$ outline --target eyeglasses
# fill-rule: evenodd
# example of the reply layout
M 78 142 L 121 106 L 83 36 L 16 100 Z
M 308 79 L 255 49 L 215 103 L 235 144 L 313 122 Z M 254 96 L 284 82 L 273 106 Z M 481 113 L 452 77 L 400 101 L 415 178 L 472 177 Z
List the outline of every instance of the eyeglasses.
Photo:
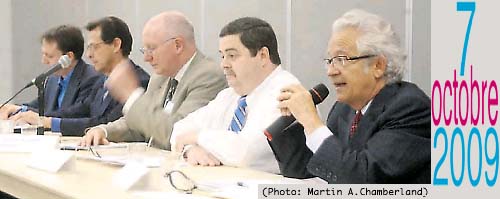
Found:
M 346 61 L 353 61 L 361 59 L 370 58 L 375 56 L 377 55 L 364 55 L 355 57 L 351 57 L 343 55 L 339 55 L 341 56 L 336 56 L 328 59 L 324 59 L 327 65 L 339 66 L 343 67 L 344 65 L 345 67 Z
M 89 146 L 89 150 L 92 154 L 93 155 L 96 157 L 101 158 L 103 157 L 96 151 L 92 149 L 93 148 Z
M 89 51 L 93 51 L 97 49 L 99 45 L 105 43 L 105 41 L 101 41 L 101 42 L 94 43 L 92 44 L 88 44 L 86 50 Z
M 191 194 L 197 187 L 194 181 L 181 171 L 177 170 L 173 170 L 166 173 L 165 173 L 164 177 L 169 179 L 169 181 L 172 187 L 179 191 L 183 192 L 187 194 Z
M 152 54 L 157 48 L 171 40 L 173 40 L 177 38 L 178 37 L 173 37 L 171 38 L 170 38 L 164 41 L 156 47 L 154 48 L 146 48 L 144 47 L 139 49 L 142 54 L 147 55 L 152 55 Z

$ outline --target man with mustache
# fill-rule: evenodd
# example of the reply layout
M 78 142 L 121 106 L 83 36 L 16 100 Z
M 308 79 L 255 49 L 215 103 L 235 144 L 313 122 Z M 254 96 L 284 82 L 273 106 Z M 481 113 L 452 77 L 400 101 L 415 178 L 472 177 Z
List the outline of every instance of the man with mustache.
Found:
M 171 140 L 172 150 L 182 151 L 183 157 L 190 163 L 196 165 L 214 166 L 222 164 L 230 166 L 247 167 L 268 172 L 279 173 L 278 166 L 262 132 L 269 125 L 280 116 L 276 99 L 282 87 L 289 84 L 300 84 L 297 78 L 281 67 L 276 36 L 270 24 L 258 18 L 246 17 L 231 22 L 222 29 L 219 35 L 219 51 L 222 56 L 221 66 L 223 69 L 230 87 L 220 92 L 215 99 L 206 106 L 190 114 L 184 119 L 175 124 Z

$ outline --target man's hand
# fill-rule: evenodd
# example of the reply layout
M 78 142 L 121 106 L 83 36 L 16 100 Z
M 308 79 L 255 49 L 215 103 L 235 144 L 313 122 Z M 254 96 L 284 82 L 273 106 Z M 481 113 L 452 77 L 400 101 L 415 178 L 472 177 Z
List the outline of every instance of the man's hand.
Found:
M 192 147 L 186 152 L 187 160 L 188 163 L 193 165 L 212 166 L 217 166 L 221 165 L 221 163 L 218 159 L 198 145 L 192 145 Z
M 15 121 L 15 123 L 26 123 L 32 125 L 41 125 L 41 118 L 40 118 L 38 113 L 32 111 L 29 111 L 25 112 L 21 112 L 15 115 L 10 117 L 9 120 Z
M 6 104 L 5 106 L 0 109 L 0 119 L 2 120 L 6 120 L 8 119 L 10 114 L 17 112 L 21 107 L 16 105 L 10 104 Z
M 109 141 L 106 139 L 104 131 L 100 128 L 95 128 L 90 129 L 86 134 L 81 140 L 79 144 L 79 146 L 89 147 L 90 146 L 93 144 L 94 146 L 102 144 L 105 145 L 109 144 Z
M 133 67 L 128 59 L 124 59 L 121 63 L 116 66 L 109 76 L 105 84 L 113 98 L 120 102 L 120 103 L 124 104 L 135 89 L 139 88 L 139 83 L 138 78 L 135 72 Z
M 303 86 L 299 85 L 291 85 L 281 89 L 281 93 L 278 97 L 279 104 L 278 106 L 282 114 L 287 116 L 292 114 L 297 120 L 297 121 L 303 125 L 306 133 L 312 133 L 316 129 L 324 125 L 323 124 L 318 114 L 310 93 Z
M 179 152 L 183 150 L 183 148 L 187 145 L 196 145 L 197 143 L 198 137 L 198 133 L 192 132 L 187 132 L 189 133 L 184 133 L 176 137 L 175 141 L 175 150 Z

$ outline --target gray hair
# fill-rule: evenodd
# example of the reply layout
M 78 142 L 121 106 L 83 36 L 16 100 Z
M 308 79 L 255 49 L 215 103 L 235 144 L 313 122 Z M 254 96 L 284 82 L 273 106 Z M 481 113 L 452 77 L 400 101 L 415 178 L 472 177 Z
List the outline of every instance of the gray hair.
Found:
M 388 84 L 391 83 L 401 81 L 405 70 L 404 64 L 406 56 L 400 46 L 400 40 L 393 29 L 390 23 L 389 23 L 379 16 L 359 9 L 354 9 L 347 12 L 333 23 L 332 28 L 332 34 L 348 28 L 354 28 L 359 31 L 360 35 L 357 41 L 357 48 L 360 53 L 382 55 L 387 59 L 387 66 L 384 75 Z

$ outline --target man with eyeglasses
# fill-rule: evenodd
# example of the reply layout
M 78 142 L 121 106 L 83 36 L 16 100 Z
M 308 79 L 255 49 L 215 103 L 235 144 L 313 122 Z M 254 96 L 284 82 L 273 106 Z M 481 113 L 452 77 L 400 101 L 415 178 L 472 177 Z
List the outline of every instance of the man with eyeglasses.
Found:
M 144 56 L 144 60 L 152 65 L 155 73 L 151 76 L 148 88 L 145 92 L 138 86 L 138 82 L 130 62 L 124 62 L 113 70 L 106 83 L 111 95 L 124 104 L 123 110 L 124 116 L 116 121 L 90 129 L 81 141 L 80 145 L 86 146 L 102 144 L 106 144 L 110 141 L 120 142 L 125 141 L 151 141 L 154 147 L 170 150 L 170 145 L 169 141 L 173 124 L 191 112 L 208 103 L 221 90 L 227 86 L 222 70 L 211 60 L 197 50 L 194 35 L 194 28 L 187 18 L 181 13 L 177 11 L 167 11 L 151 18 L 145 25 L 142 36 L 144 48 L 140 49 Z
M 430 183 L 431 171 L 431 141 L 430 98 L 414 84 L 402 80 L 405 56 L 399 45 L 399 40 L 388 22 L 376 15 L 356 9 L 346 13 L 333 23 L 332 33 L 328 46 L 327 73 L 331 80 L 336 91 L 337 101 L 332 107 L 325 126 L 321 120 L 307 90 L 298 84 L 283 88 L 278 99 L 282 115 L 293 115 L 299 123 L 293 124 L 278 135 L 273 136 L 269 143 L 279 163 L 282 174 L 289 177 L 304 178 L 316 176 L 331 183 Z
M 20 123 L 26 123 L 38 125 L 42 124 L 46 127 L 50 127 L 52 122 L 50 117 L 60 115 L 67 109 L 86 100 L 92 92 L 92 87 L 102 76 L 97 72 L 81 58 L 84 51 L 84 39 L 81 30 L 77 27 L 66 25 L 62 25 L 49 30 L 42 35 L 41 40 L 42 63 L 51 66 L 55 65 L 62 55 L 66 55 L 70 58 L 71 62 L 69 67 L 58 71 L 52 75 L 48 77 L 45 89 L 45 117 L 40 118 L 37 112 L 39 105 L 37 100 L 19 106 L 10 104 L 4 107 L 0 111 L 0 119 L 6 119 L 13 120 Z
M 105 75 L 105 77 L 99 79 L 95 82 L 89 95 L 83 102 L 77 103 L 62 110 L 57 113 L 42 119 L 45 128 L 50 128 L 52 132 L 60 132 L 66 136 L 83 136 L 86 128 L 92 127 L 100 124 L 104 124 L 116 120 L 122 116 L 121 108 L 124 106 L 109 95 L 107 90 L 103 85 L 109 75 L 120 62 L 127 61 L 134 65 L 135 72 L 139 78 L 143 88 L 146 88 L 149 80 L 149 75 L 141 68 L 128 59 L 132 45 L 132 37 L 126 23 L 117 17 L 109 16 L 87 23 L 86 28 L 89 32 L 88 44 L 86 53 L 88 57 L 94 65 L 95 70 Z

